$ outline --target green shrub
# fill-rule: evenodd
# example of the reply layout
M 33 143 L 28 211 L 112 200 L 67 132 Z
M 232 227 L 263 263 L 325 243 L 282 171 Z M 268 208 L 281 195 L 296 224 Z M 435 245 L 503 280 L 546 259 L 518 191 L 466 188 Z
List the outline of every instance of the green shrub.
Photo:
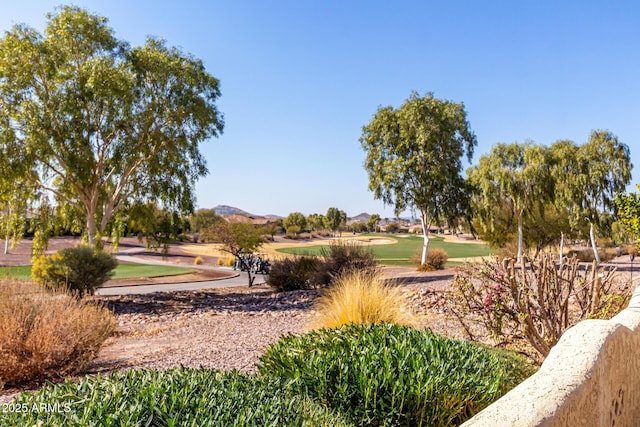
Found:
M 96 288 L 111 278 L 118 262 L 114 256 L 86 245 L 81 245 L 73 248 L 65 248 L 50 256 L 43 256 L 36 259 L 32 268 L 32 277 L 37 284 L 52 289 L 64 289 L 81 298 L 86 293 L 93 295 Z
M 362 271 L 368 273 L 374 273 L 378 270 L 378 265 L 370 248 L 356 244 L 333 244 L 326 248 L 321 249 L 321 262 L 317 265 L 316 270 L 311 279 L 311 283 L 317 286 L 324 286 L 329 285 L 332 281 L 338 277 L 353 271 Z
M 179 368 L 162 371 L 143 369 L 85 379 L 78 383 L 68 382 L 55 386 L 50 384 L 33 394 L 23 393 L 15 400 L 15 405 L 24 405 L 28 408 L 57 405 L 58 410 L 13 412 L 3 413 L 5 425 L 51 425 L 78 426 L 101 425 L 136 426 L 287 426 L 347 426 L 340 415 L 306 397 L 293 394 L 286 382 L 276 379 L 244 374 L 235 371 L 225 372 L 202 369 Z
M 311 288 L 310 280 L 320 262 L 316 257 L 304 257 L 288 258 L 281 260 L 274 261 L 271 266 L 267 282 L 267 284 L 279 291 L 283 292 Z
M 313 331 L 303 335 L 285 337 L 268 348 L 260 360 L 259 369 L 262 374 L 279 376 L 289 380 L 304 393 L 341 411 L 355 425 L 388 425 L 443 426 L 458 425 L 494 401 L 535 371 L 521 358 L 469 342 L 453 340 L 413 328 L 387 324 L 370 325 L 351 325 L 336 329 Z
M 78 300 L 59 292 L 50 292 L 26 282 L 1 280 L 0 285 L 0 390 L 5 384 L 10 386 L 61 377 L 82 372 L 88 365 L 105 341 L 115 329 L 116 323 L 113 314 L 104 308 L 96 306 L 84 300 Z

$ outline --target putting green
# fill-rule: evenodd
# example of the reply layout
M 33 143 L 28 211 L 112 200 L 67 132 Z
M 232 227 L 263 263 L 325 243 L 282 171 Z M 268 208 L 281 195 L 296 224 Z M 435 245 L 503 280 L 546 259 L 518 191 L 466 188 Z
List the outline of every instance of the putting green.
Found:
M 419 255 L 423 242 L 423 237 L 413 235 L 399 236 L 383 234 L 373 234 L 359 237 L 367 237 L 371 239 L 387 239 L 392 241 L 392 244 L 369 244 L 365 241 L 359 240 L 373 252 L 375 258 L 382 264 L 395 265 L 412 265 L 410 259 Z M 467 242 L 450 242 L 441 237 L 430 237 L 429 249 L 441 249 L 447 252 L 449 259 L 464 259 L 487 256 L 491 255 L 491 250 L 487 245 Z M 287 254 L 316 256 L 320 254 L 330 246 L 326 244 L 319 244 L 315 245 L 293 246 L 278 248 L 275 251 Z

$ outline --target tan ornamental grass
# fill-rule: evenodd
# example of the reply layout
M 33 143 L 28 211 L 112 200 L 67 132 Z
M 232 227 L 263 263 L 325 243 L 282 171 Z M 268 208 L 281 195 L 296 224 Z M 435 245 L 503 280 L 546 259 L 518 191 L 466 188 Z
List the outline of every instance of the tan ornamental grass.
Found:
M 379 273 L 368 273 L 361 271 L 351 271 L 337 278 L 318 300 L 314 305 L 317 315 L 310 325 L 310 329 L 335 328 L 348 324 L 363 324 L 388 323 L 400 325 L 413 326 L 417 324 L 416 318 L 406 308 L 406 299 L 400 288 L 394 283 L 384 280 Z
M 0 387 L 50 379 L 55 379 L 82 372 L 89 364 L 105 341 L 114 332 L 116 325 L 115 317 L 110 311 L 86 299 L 79 300 L 64 293 L 44 290 L 31 283 L 11 280 L 0 280 Z

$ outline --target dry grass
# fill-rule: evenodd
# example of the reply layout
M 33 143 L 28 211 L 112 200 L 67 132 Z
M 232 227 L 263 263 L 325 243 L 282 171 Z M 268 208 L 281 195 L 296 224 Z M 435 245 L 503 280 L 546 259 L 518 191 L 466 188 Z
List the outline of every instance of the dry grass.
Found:
M 309 327 L 313 329 L 326 328 L 336 328 L 346 324 L 370 324 L 384 322 L 402 325 L 417 325 L 417 320 L 406 308 L 406 303 L 404 295 L 399 288 L 388 283 L 378 274 L 367 273 L 360 271 L 353 271 L 336 279 L 331 286 L 318 300 L 314 307 L 319 314 Z
M 105 308 L 99 307 L 87 300 L 78 300 L 60 292 L 44 291 L 30 283 L 4 280 L 0 282 L 0 389 L 5 385 L 14 385 L 47 379 L 53 379 L 80 372 L 86 368 L 103 343 L 115 330 L 116 322 L 114 316 Z

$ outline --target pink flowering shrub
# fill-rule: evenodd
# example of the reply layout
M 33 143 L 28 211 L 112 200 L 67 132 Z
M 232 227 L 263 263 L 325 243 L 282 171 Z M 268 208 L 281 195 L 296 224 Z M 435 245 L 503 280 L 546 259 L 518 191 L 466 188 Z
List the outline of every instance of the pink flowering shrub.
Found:
M 567 328 L 586 318 L 609 318 L 618 313 L 627 303 L 631 293 L 630 283 L 619 279 L 614 268 L 599 268 L 596 263 L 584 265 L 574 258 L 561 264 L 552 255 L 548 254 L 536 260 L 524 260 L 518 264 L 513 258 L 505 258 L 503 262 L 487 261 L 477 264 L 468 264 L 459 270 L 454 280 L 450 306 L 451 311 L 461 324 L 471 340 L 484 341 L 488 339 L 501 346 L 516 346 L 535 359 L 545 358 Z

